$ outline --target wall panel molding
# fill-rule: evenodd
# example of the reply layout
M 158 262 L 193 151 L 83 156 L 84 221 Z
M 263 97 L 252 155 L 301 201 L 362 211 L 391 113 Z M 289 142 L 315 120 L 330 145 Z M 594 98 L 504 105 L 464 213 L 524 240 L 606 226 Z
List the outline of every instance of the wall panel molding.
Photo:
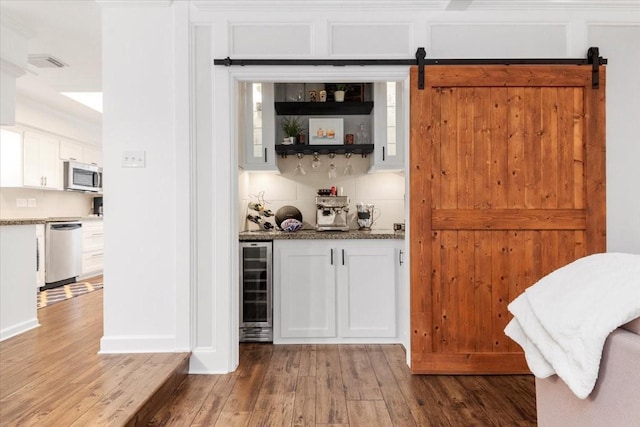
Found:
M 238 22 L 229 24 L 229 46 L 228 50 L 231 56 L 239 56 L 248 58 L 267 57 L 295 58 L 312 56 L 314 51 L 314 24 L 309 22 L 296 23 L 286 22 Z

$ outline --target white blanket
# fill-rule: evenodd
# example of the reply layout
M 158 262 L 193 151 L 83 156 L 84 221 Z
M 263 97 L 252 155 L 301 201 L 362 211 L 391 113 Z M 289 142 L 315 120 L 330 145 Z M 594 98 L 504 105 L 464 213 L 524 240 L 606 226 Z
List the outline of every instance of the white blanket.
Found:
M 640 255 L 614 253 L 592 255 L 582 258 L 545 276 L 510 303 L 508 309 L 514 316 L 504 332 L 523 348 L 528 365 L 535 376 L 544 378 L 557 373 L 578 398 L 585 399 L 591 392 L 597 379 L 602 351 L 607 336 L 618 327 L 640 316 Z

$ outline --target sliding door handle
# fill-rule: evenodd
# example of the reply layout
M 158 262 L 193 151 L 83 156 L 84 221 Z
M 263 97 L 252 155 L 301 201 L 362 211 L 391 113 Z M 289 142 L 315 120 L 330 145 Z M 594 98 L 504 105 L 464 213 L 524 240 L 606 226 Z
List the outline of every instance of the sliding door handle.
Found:
M 333 257 L 333 247 L 330 251 L 330 262 L 332 266 L 334 264 Z

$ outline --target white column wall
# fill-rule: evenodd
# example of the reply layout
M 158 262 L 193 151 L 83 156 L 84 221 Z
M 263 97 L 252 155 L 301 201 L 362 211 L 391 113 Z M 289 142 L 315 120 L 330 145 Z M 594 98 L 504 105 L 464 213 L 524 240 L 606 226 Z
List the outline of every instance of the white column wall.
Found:
M 639 49 L 618 24 L 638 28 L 640 12 L 637 8 L 524 10 L 475 10 L 447 12 L 415 6 L 418 2 L 378 2 L 353 8 L 333 6 L 314 1 L 305 2 L 304 7 L 292 2 L 228 2 L 190 1 L 191 34 L 198 33 L 194 25 L 209 27 L 199 35 L 208 39 L 209 47 L 185 42 L 183 20 L 175 21 L 185 2 L 175 2 L 167 7 L 104 8 L 104 68 L 105 116 L 104 125 L 105 166 L 110 178 L 105 191 L 111 210 L 104 222 L 108 232 L 105 244 L 105 335 L 101 350 L 141 351 L 145 349 L 172 350 L 177 334 L 189 329 L 193 339 L 192 372 L 228 372 L 237 365 L 237 228 L 237 181 L 233 81 L 229 68 L 208 66 L 212 58 L 412 58 L 417 47 L 425 46 L 429 57 L 511 57 L 583 57 L 590 44 L 597 41 L 602 55 L 622 51 L 637 59 Z M 608 129 L 608 201 L 609 217 L 608 248 L 638 252 L 640 205 L 629 196 L 631 173 L 611 174 L 615 166 L 639 155 L 630 142 L 638 137 L 637 107 L 627 99 L 639 99 L 638 86 L 612 84 L 610 79 L 608 85 L 608 119 L 628 124 L 622 129 Z M 190 315 L 183 299 L 176 303 L 175 295 L 188 296 L 184 249 L 190 249 L 179 232 L 183 218 L 189 216 L 182 185 L 189 174 L 179 168 L 192 155 L 192 172 L 196 174 L 192 213 L 198 222 L 192 236 L 197 242 L 197 255 L 190 257 L 194 279 Z M 183 79 L 185 52 L 197 55 L 190 61 L 205 73 L 193 78 L 190 102 L 194 111 L 190 130 L 195 139 L 195 155 L 190 152 L 183 132 L 176 128 L 183 120 L 177 112 L 185 108 Z M 134 170 L 120 168 L 122 150 L 147 150 L 147 169 Z M 634 61 L 622 61 L 614 74 L 620 81 L 638 79 Z M 594 22 L 612 24 L 605 34 L 591 32 L 589 25 Z M 299 76 L 311 68 L 287 68 L 286 74 Z M 212 94 L 209 102 L 195 95 L 201 90 Z M 462 45 L 454 36 L 459 33 L 469 35 Z M 395 38 L 387 40 L 389 30 Z
M 105 218 L 105 245 L 104 336 L 101 341 L 101 352 L 161 352 L 190 348 L 189 301 L 189 224 L 189 196 L 189 174 L 184 165 L 189 163 L 189 136 L 183 122 L 188 120 L 188 101 L 183 100 L 188 87 L 188 38 L 185 9 L 181 4 L 171 6 L 166 4 L 145 6 L 140 3 L 133 6 L 123 5 L 103 8 L 103 83 L 104 99 L 103 134 L 105 183 L 104 196 L 109 201 L 109 210 Z M 122 168 L 122 159 L 124 151 L 145 151 L 146 168 Z

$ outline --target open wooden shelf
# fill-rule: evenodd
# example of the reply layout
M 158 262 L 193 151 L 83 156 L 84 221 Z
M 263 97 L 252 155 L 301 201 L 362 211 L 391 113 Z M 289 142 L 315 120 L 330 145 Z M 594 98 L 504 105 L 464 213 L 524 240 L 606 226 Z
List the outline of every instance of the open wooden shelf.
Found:
M 329 153 L 342 154 L 349 153 L 356 154 L 360 154 L 365 157 L 374 151 L 374 144 L 361 144 L 339 145 L 313 145 L 301 144 L 291 145 L 277 144 L 275 147 L 275 151 L 283 157 L 287 157 L 287 155 L 294 155 L 298 153 L 302 153 L 306 155 L 311 155 L 315 153 L 324 154 L 331 154 Z
M 366 102 L 275 102 L 275 110 L 278 115 L 366 115 L 370 114 L 373 108 L 373 102 Z

